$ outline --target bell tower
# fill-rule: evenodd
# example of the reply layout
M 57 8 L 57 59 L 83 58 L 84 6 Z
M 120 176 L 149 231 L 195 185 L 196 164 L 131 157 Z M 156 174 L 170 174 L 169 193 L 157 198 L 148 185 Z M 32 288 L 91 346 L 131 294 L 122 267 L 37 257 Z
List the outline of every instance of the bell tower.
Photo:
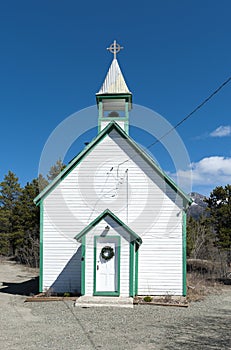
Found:
M 122 48 L 115 40 L 108 49 L 112 53 L 114 54 L 114 58 L 108 71 L 102 87 L 96 95 L 96 99 L 98 108 L 98 132 L 104 129 L 112 120 L 116 122 L 128 135 L 129 133 L 129 112 L 132 108 L 132 94 L 129 90 L 127 86 L 123 76 L 117 60 L 116 55 Z

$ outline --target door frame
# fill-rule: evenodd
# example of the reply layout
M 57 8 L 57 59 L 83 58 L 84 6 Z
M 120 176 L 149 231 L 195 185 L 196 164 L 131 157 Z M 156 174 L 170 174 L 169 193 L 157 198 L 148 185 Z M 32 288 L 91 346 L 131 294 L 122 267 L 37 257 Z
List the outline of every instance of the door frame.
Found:
M 120 250 L 121 240 L 120 236 L 108 236 L 108 235 L 104 237 L 100 236 L 95 236 L 94 239 L 94 260 L 93 258 L 94 264 L 94 271 L 93 290 L 93 295 L 96 296 L 119 296 L 120 294 Z M 113 292 L 109 291 L 96 291 L 96 269 L 97 241 L 98 238 L 106 238 L 113 239 L 117 240 L 116 244 L 117 250 L 116 248 L 117 260 L 116 273 L 117 277 L 117 281 L 116 286 L 117 284 L 117 290 Z

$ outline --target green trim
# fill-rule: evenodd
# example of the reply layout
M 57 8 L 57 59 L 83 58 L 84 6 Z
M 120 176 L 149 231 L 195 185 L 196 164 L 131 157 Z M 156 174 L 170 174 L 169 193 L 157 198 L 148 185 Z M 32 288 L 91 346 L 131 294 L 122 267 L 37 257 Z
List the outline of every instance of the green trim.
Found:
M 105 210 L 87 226 L 77 235 L 75 237 L 76 241 L 80 241 L 83 236 L 85 235 L 95 226 L 102 220 L 107 216 L 110 216 L 118 225 L 123 227 L 135 240 L 139 245 L 142 244 L 142 239 L 122 221 L 113 213 L 108 209 Z
M 132 241 L 130 244 L 130 258 L 129 275 L 129 295 L 130 297 L 134 297 L 135 293 L 134 292 L 134 244 Z
M 129 116 L 129 110 L 128 103 L 126 100 L 125 105 L 125 116 L 128 120 Z
M 116 122 L 113 121 L 107 125 L 98 135 L 92 142 L 88 144 L 82 152 L 74 158 L 66 168 L 33 200 L 37 205 L 41 199 L 45 196 L 58 184 L 65 178 L 72 169 L 78 165 L 78 164 L 107 134 L 109 134 L 112 129 L 115 129 L 123 138 L 127 139 L 128 143 L 145 159 L 166 182 L 170 186 L 172 187 L 174 191 L 178 193 L 183 199 L 185 199 L 188 204 L 192 204 L 192 199 L 187 196 L 184 191 L 179 188 L 172 179 L 169 178 L 159 166 L 155 163 L 153 159 L 140 148 L 128 135 Z
M 85 295 L 85 266 L 86 250 L 86 236 L 83 236 L 82 240 L 81 253 L 81 295 Z
M 103 116 L 103 104 L 101 100 L 99 103 L 98 111 L 99 109 L 99 118 L 102 118 Z
M 96 95 L 96 99 L 100 100 L 103 99 L 109 98 L 109 99 L 113 98 L 117 98 L 120 99 L 122 97 L 126 98 L 130 98 L 132 95 L 132 93 L 107 93 L 101 94 L 97 93 Z
M 99 238 L 103 238 L 100 236 L 95 236 L 94 239 L 94 268 L 93 287 L 93 295 L 96 296 L 119 296 L 120 294 L 120 252 L 121 240 L 119 236 L 109 236 L 105 237 L 111 239 L 109 238 L 116 239 L 117 241 L 117 270 L 116 268 L 117 274 L 117 290 L 113 292 L 109 291 L 96 291 L 96 261 L 97 255 L 96 257 L 97 251 L 97 239 Z
M 119 121 L 128 122 L 129 119 L 126 117 L 116 117 L 112 118 L 108 117 L 103 117 L 98 119 L 101 121 L 107 121 L 111 122 L 113 121 L 115 122 Z
M 132 95 L 131 93 L 123 94 L 125 93 L 118 94 L 112 93 L 114 94 L 96 94 L 96 99 L 98 107 L 98 116 L 99 114 L 98 123 L 98 132 L 101 132 L 101 124 L 103 121 L 107 121 L 111 122 L 112 120 L 116 122 L 120 121 L 124 122 L 124 130 L 127 135 L 129 134 L 129 112 L 132 108 Z M 126 99 L 125 100 L 125 107 L 124 111 L 125 113 L 125 117 L 112 118 L 104 117 L 103 114 L 103 100 L 106 99 L 112 99 L 117 100 L 115 99 L 120 99 L 122 98 Z
M 183 249 L 182 255 L 183 273 L 183 296 L 186 296 L 187 292 L 187 282 L 186 278 L 187 274 L 187 269 L 186 252 L 186 212 L 184 211 L 183 210 L 182 217 L 183 222 L 182 227 L 182 236 L 183 243 L 182 241 Z
M 124 128 L 127 135 L 129 135 L 129 122 L 125 122 L 125 124 Z
M 98 132 L 101 132 L 102 129 L 100 128 L 102 127 L 101 123 L 104 122 L 112 122 L 112 121 L 116 123 L 119 122 L 123 122 L 124 124 L 124 130 L 128 136 L 129 126 L 129 118 L 125 117 L 110 118 L 108 117 L 103 117 L 98 119 Z
M 124 128 L 125 131 L 128 136 L 129 134 L 129 109 L 128 102 L 126 102 L 125 107 L 125 116 L 127 120 L 125 123 Z
M 43 201 L 42 201 L 40 205 L 40 262 L 39 267 L 40 265 L 39 280 L 39 291 L 40 293 L 43 292 L 43 217 L 44 219 L 43 210 L 44 210 Z
M 41 191 L 39 195 L 34 199 L 34 203 L 39 206 L 40 201 L 47 196 L 50 192 L 52 190 L 61 182 L 65 179 L 65 178 L 82 160 L 94 149 L 95 145 L 106 137 L 107 133 L 106 131 L 108 130 L 111 123 L 107 126 L 107 127 L 103 129 L 103 131 L 98 134 L 78 155 L 72 159 L 72 160 L 55 178 L 46 188 Z
M 162 177 L 169 186 L 177 193 L 190 205 L 193 201 L 184 191 L 180 189 L 172 179 L 156 164 L 149 154 L 146 154 L 144 150 L 139 147 L 135 142 L 136 141 L 132 140 L 127 134 L 127 139 L 131 146 L 151 165 L 158 174 L 158 175 Z
M 121 251 L 121 238 L 119 235 L 117 250 L 118 248 L 118 255 L 117 270 L 118 277 L 117 282 L 118 292 L 120 296 L 120 267 Z
M 135 295 L 138 295 L 138 261 L 139 251 L 139 247 L 140 246 L 136 245 L 135 250 Z
M 96 261 L 97 255 L 96 257 L 97 253 L 97 246 L 96 248 L 97 240 L 98 236 L 94 236 L 94 262 L 93 260 L 94 268 L 93 284 L 93 295 L 95 295 L 96 289 Z
M 98 135 L 101 131 L 101 120 L 103 116 L 103 106 L 101 101 L 99 102 L 98 111 L 99 111 L 98 114 Z
M 92 295 L 97 296 L 118 296 L 121 294 L 118 292 L 94 292 L 94 294 Z
M 122 93 L 114 94 L 116 93 L 112 94 L 114 93 L 110 94 L 96 94 L 96 98 L 97 104 L 100 102 L 104 99 L 118 99 L 125 98 L 125 101 L 129 103 L 131 109 L 132 103 L 132 93 L 128 93 L 126 94 Z

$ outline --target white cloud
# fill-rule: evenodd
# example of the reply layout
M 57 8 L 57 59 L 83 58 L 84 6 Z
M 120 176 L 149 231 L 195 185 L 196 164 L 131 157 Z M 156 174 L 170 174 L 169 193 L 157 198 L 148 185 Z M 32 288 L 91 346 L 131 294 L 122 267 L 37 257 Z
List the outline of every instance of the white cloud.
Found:
M 169 174 L 177 183 L 184 188 L 189 184 L 189 181 L 192 181 L 192 186 L 208 187 L 209 186 L 213 188 L 217 186 L 223 186 L 231 182 L 231 158 L 227 158 L 219 156 L 213 156 L 207 157 L 202 159 L 198 162 L 191 163 L 188 170 L 179 170 L 174 174 Z
M 230 136 L 231 134 L 231 126 L 219 126 L 219 127 L 209 134 L 212 137 L 221 137 Z

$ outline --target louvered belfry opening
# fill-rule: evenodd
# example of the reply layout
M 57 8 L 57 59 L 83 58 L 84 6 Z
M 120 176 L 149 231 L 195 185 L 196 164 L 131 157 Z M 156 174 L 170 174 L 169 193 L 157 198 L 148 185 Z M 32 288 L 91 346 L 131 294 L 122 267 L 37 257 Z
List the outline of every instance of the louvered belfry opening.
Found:
M 125 106 L 125 102 L 126 102 L 125 98 L 121 99 L 122 98 L 114 99 L 111 98 L 105 99 L 103 97 L 102 102 L 103 106 L 102 117 L 116 118 L 121 117 L 125 117 L 125 110 L 126 110 Z

